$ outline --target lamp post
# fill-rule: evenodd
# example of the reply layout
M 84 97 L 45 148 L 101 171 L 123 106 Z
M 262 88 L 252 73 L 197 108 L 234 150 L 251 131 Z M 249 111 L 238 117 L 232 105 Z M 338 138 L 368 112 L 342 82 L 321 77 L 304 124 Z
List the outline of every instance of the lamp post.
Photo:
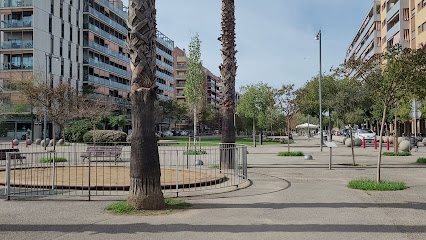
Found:
M 314 39 L 319 41 L 319 66 L 320 70 L 319 75 L 319 114 L 320 128 L 319 126 L 320 132 L 320 147 L 321 153 L 323 150 L 323 139 L 322 120 L 322 52 L 321 50 L 322 46 L 321 41 L 322 39 L 321 30 L 320 30 L 315 37 L 316 38 Z
M 48 82 L 48 58 L 50 57 L 56 60 L 57 61 L 59 61 L 60 58 L 46 53 L 45 56 L 45 62 L 46 60 L 45 67 L 45 82 L 46 88 L 47 90 Z M 47 110 L 45 106 L 44 113 L 44 125 L 43 130 L 44 146 L 45 151 L 47 148 L 47 141 L 46 143 L 47 137 Z M 47 93 L 45 93 L 46 99 L 46 101 L 48 101 L 47 97 Z

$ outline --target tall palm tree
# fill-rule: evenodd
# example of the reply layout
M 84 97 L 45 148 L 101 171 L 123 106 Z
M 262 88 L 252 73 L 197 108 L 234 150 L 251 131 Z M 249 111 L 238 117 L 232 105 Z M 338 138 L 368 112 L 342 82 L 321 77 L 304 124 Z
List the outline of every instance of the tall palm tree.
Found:
M 129 0 L 129 14 L 128 25 L 129 29 L 128 42 L 130 52 L 132 76 L 131 83 L 132 119 L 132 138 L 130 168 L 130 188 L 127 203 L 137 209 L 160 209 L 165 207 L 160 179 L 161 175 L 157 142 L 155 134 L 154 103 L 156 99 L 156 86 L 155 82 L 156 58 L 156 17 L 155 0 Z
M 236 47 L 235 38 L 235 7 L 234 0 L 222 0 L 222 34 L 220 38 L 222 45 L 222 54 L 223 62 L 220 68 L 223 81 L 222 118 L 223 116 L 222 125 L 222 143 L 235 143 L 236 137 L 236 133 L 234 121 L 235 109 L 235 80 L 237 68 L 237 62 L 235 56 L 237 52 L 235 48 Z

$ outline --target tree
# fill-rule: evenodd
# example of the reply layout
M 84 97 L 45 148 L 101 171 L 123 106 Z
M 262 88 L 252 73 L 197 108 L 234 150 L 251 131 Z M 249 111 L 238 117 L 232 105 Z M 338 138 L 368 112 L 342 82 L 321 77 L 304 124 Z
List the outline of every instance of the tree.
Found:
M 124 128 L 127 122 L 127 117 L 123 115 L 120 115 L 116 116 L 110 116 L 109 120 L 109 124 L 114 128 L 119 127 Z
M 237 113 L 241 116 L 252 119 L 253 135 L 253 146 L 256 146 L 256 121 L 259 115 L 266 114 L 272 103 L 274 101 L 272 92 L 270 87 L 266 84 L 262 83 L 257 83 L 259 84 L 245 86 L 241 88 L 242 94 L 240 99 L 238 103 Z
M 401 45 L 397 45 L 389 49 L 385 53 L 367 61 L 361 60 L 347 62 L 346 67 L 352 71 L 359 71 L 355 76 L 363 81 L 369 90 L 370 94 L 377 101 L 381 101 L 383 108 L 380 135 L 380 139 L 382 138 L 385 121 L 389 110 L 396 101 L 406 94 L 412 94 L 416 96 L 424 96 L 426 91 L 426 48 L 424 47 L 417 50 L 408 49 L 402 49 Z M 379 148 L 377 170 L 377 182 L 381 182 L 381 169 L 382 141 L 380 141 Z
M 237 67 L 236 55 L 235 30 L 235 7 L 234 0 L 222 0 L 222 20 L 221 24 L 222 28 L 222 34 L 219 39 L 222 43 L 222 56 L 223 62 L 219 68 L 221 72 L 223 84 L 222 115 L 222 143 L 235 143 L 236 137 L 236 131 L 234 122 L 235 106 L 235 82 Z
M 288 146 L 288 152 L 290 152 L 290 137 L 291 133 L 290 124 L 291 123 L 293 118 L 297 112 L 298 111 L 297 106 L 298 106 L 296 102 L 296 92 L 294 89 L 294 84 L 290 84 L 292 85 L 284 85 L 279 89 L 274 90 L 275 103 L 279 110 L 283 112 L 285 114 L 287 122 Z
M 78 110 L 77 110 L 81 100 L 77 90 L 67 83 L 61 83 L 54 87 L 49 86 L 44 83 L 40 83 L 37 79 L 32 79 L 20 82 L 19 86 L 22 93 L 32 108 L 35 115 L 41 118 L 45 117 L 52 122 L 53 138 L 53 146 L 55 151 L 56 145 L 55 143 L 56 139 L 56 124 L 58 124 L 61 130 L 63 138 L 63 129 L 66 122 L 74 118 L 78 117 Z
M 201 59 L 201 42 L 198 35 L 197 33 L 191 40 L 189 47 L 188 70 L 186 85 L 184 92 L 186 97 L 186 101 L 189 109 L 193 111 L 194 127 L 194 145 L 196 141 L 197 129 L 197 116 L 202 107 L 202 104 L 205 102 L 203 98 L 205 93 L 205 73 L 204 75 Z
M 130 63 L 132 72 L 131 87 L 132 117 L 132 130 L 130 169 L 130 186 L 127 204 L 137 209 L 161 209 L 165 207 L 160 178 L 161 174 L 158 149 L 155 133 L 154 105 L 157 95 L 156 79 L 155 75 L 156 67 L 156 17 L 155 0 L 129 0 L 129 13 L 128 26 L 129 30 L 128 39 L 128 43 L 131 61 Z

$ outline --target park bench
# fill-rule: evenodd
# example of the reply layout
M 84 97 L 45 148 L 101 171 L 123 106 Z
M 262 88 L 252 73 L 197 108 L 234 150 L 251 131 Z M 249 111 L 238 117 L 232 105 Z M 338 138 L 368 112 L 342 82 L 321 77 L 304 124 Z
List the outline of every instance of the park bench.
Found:
M 6 157 L 7 153 L 14 153 L 16 154 L 12 154 L 11 159 L 16 159 L 20 161 L 22 164 L 22 160 L 27 158 L 25 156 L 21 156 L 21 155 L 18 148 L 9 149 L 0 149 L 0 161 L 2 160 L 6 160 Z
M 88 146 L 85 153 L 83 153 L 80 157 L 82 158 L 83 162 L 87 159 L 91 161 L 99 159 L 101 159 L 101 161 L 111 160 L 112 159 L 116 164 L 117 160 L 122 161 L 121 155 L 123 146 Z

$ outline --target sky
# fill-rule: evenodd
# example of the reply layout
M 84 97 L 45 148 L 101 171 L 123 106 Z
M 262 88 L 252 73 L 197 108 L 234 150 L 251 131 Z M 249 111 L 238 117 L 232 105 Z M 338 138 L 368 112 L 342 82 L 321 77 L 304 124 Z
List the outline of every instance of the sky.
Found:
M 277 88 L 285 84 L 295 84 L 297 88 L 302 86 L 319 72 L 319 41 L 313 40 L 320 28 L 322 32 L 322 49 L 323 71 L 327 71 L 333 66 L 337 66 L 344 61 L 346 51 L 372 4 L 372 0 L 235 0 L 236 14 L 236 25 L 237 61 L 238 67 L 236 80 L 237 90 L 242 86 L 259 82 L 263 82 Z M 221 43 L 217 40 L 221 33 L 221 0 L 157 0 L 157 29 L 174 41 L 176 46 L 187 49 L 191 38 L 196 32 L 200 35 L 203 65 L 215 74 L 221 76 L 218 67 L 222 63 L 221 53 Z

